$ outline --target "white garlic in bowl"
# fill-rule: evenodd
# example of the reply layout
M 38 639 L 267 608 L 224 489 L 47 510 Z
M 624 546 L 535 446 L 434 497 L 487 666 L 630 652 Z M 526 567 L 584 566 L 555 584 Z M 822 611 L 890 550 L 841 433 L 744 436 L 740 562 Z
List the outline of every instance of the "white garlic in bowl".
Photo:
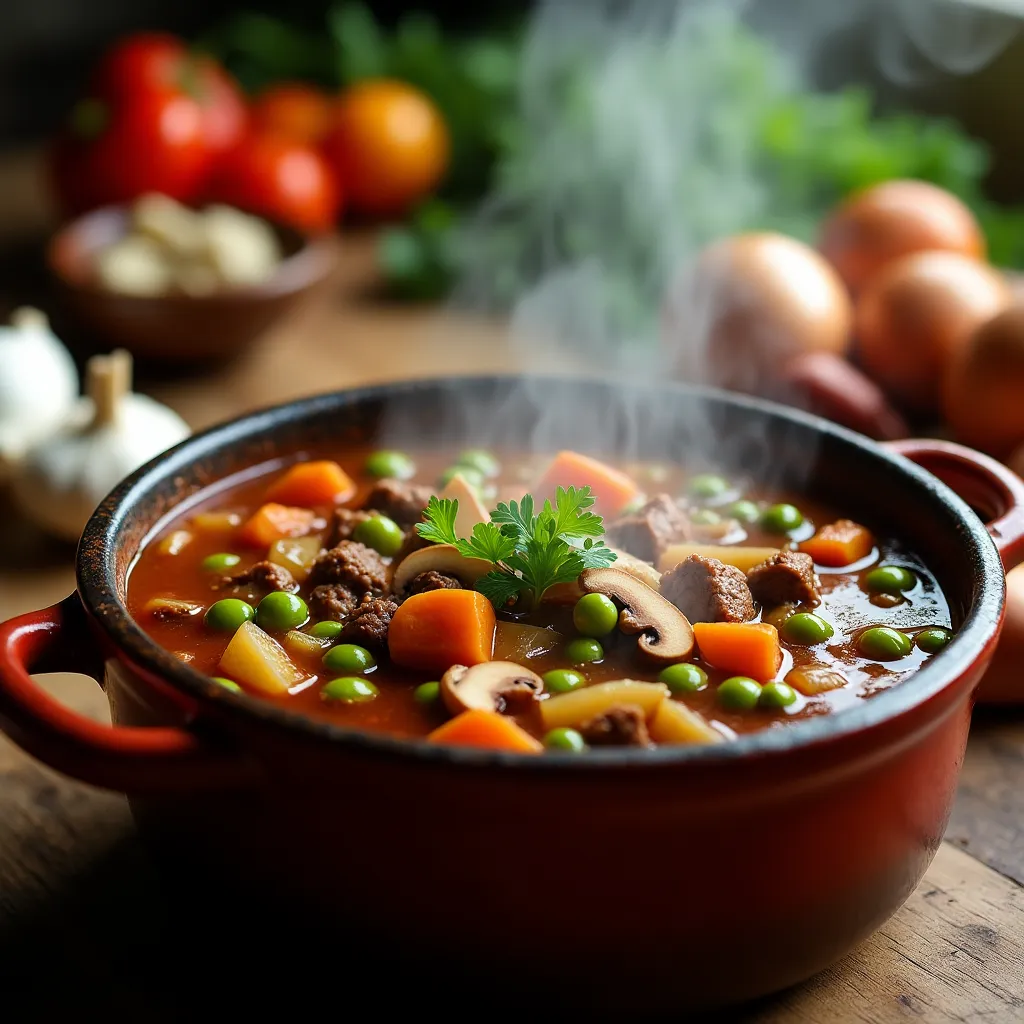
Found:
M 186 438 L 191 433 L 186 423 L 175 412 L 148 397 L 131 392 L 131 356 L 120 350 L 108 356 L 94 356 L 87 365 L 87 396 L 78 401 L 57 433 L 36 444 L 23 457 L 12 479 L 14 497 L 24 513 L 53 535 L 71 541 L 77 540 L 88 518 L 110 490 L 126 476 L 152 458 Z
M 38 310 L 27 307 L 15 310 L 8 326 L 0 326 L 0 478 L 6 476 L 28 448 L 57 429 L 78 397 L 79 379 L 73 359 L 50 328 L 46 316 Z

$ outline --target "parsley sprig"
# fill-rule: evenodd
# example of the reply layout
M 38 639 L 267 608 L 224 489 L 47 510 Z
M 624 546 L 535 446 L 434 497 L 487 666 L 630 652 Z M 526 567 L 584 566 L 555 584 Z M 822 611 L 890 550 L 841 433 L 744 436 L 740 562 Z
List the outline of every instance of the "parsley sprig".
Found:
M 585 568 L 608 566 L 616 559 L 615 553 L 600 539 L 604 533 L 603 518 L 588 510 L 595 504 L 590 488 L 558 488 L 554 505 L 548 500 L 537 513 L 532 495 L 526 495 L 518 502 L 500 503 L 491 514 L 490 522 L 476 524 L 470 538 L 458 539 L 455 534 L 458 500 L 431 497 L 425 512 L 425 521 L 416 527 L 419 536 L 428 541 L 454 545 L 461 554 L 491 562 L 496 567 L 477 581 L 476 588 L 499 608 L 516 598 L 530 608 L 541 601 L 548 589 L 557 584 L 573 582 Z

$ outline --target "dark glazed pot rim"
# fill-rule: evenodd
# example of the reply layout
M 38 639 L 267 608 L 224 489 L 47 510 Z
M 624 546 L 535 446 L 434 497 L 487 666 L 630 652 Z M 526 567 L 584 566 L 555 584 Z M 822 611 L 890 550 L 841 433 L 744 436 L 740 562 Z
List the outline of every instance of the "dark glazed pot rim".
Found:
M 286 403 L 217 425 L 186 440 L 126 478 L 99 506 L 84 530 L 77 558 L 78 591 L 87 610 L 116 648 L 127 654 L 134 664 L 208 705 L 214 702 L 223 715 L 246 717 L 268 727 L 304 733 L 311 741 L 342 743 L 370 754 L 460 765 L 493 766 L 525 771 L 602 769 L 732 761 L 749 756 L 780 754 L 863 732 L 901 715 L 928 701 L 966 674 L 992 640 L 1002 617 L 1005 587 L 999 555 L 981 520 L 950 488 L 903 457 L 830 422 L 775 403 L 710 389 L 677 384 L 657 386 L 657 392 L 693 401 L 706 401 L 828 436 L 882 468 L 881 463 L 911 479 L 928 500 L 956 520 L 956 543 L 965 548 L 976 573 L 974 597 L 954 640 L 906 680 L 850 709 L 744 735 L 730 742 L 708 746 L 675 746 L 644 750 L 595 750 L 582 757 L 566 753 L 538 757 L 439 745 L 344 727 L 280 708 L 259 698 L 231 693 L 152 641 L 131 617 L 118 592 L 116 558 L 119 541 L 133 509 L 157 484 L 184 474 L 205 457 L 255 438 L 271 440 L 274 430 L 355 404 L 390 400 L 425 389 L 465 389 L 499 387 L 522 381 L 609 386 L 608 379 L 583 375 L 534 377 L 492 375 L 403 381 L 347 390 Z

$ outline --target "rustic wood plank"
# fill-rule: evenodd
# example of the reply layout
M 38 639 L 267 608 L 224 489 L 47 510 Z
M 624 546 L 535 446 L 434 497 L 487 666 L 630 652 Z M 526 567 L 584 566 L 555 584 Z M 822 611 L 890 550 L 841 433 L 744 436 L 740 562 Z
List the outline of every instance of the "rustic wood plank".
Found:
M 946 837 L 990 866 L 1024 884 L 1024 709 L 976 709 L 956 802 Z

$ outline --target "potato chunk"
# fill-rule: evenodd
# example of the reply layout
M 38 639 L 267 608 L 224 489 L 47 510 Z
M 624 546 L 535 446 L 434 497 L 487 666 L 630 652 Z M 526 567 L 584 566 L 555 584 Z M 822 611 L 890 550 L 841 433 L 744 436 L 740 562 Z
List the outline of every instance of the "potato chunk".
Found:
M 281 538 L 270 545 L 267 558 L 270 562 L 280 565 L 287 569 L 298 583 L 302 583 L 307 577 L 311 567 L 321 550 L 322 544 L 319 534 L 295 538 Z
M 575 726 L 588 719 L 603 714 L 616 705 L 631 704 L 641 707 L 648 720 L 669 693 L 667 686 L 662 683 L 623 679 L 597 684 L 544 700 L 540 709 L 545 731 L 558 727 Z
M 270 636 L 252 622 L 245 622 L 236 631 L 218 664 L 224 675 L 246 686 L 271 696 L 283 694 L 306 678 L 303 672 L 292 663 L 284 649 Z
M 708 724 L 702 716 L 678 701 L 664 700 L 659 704 L 649 725 L 649 732 L 652 739 L 658 744 L 705 744 L 722 742 L 724 737 Z

